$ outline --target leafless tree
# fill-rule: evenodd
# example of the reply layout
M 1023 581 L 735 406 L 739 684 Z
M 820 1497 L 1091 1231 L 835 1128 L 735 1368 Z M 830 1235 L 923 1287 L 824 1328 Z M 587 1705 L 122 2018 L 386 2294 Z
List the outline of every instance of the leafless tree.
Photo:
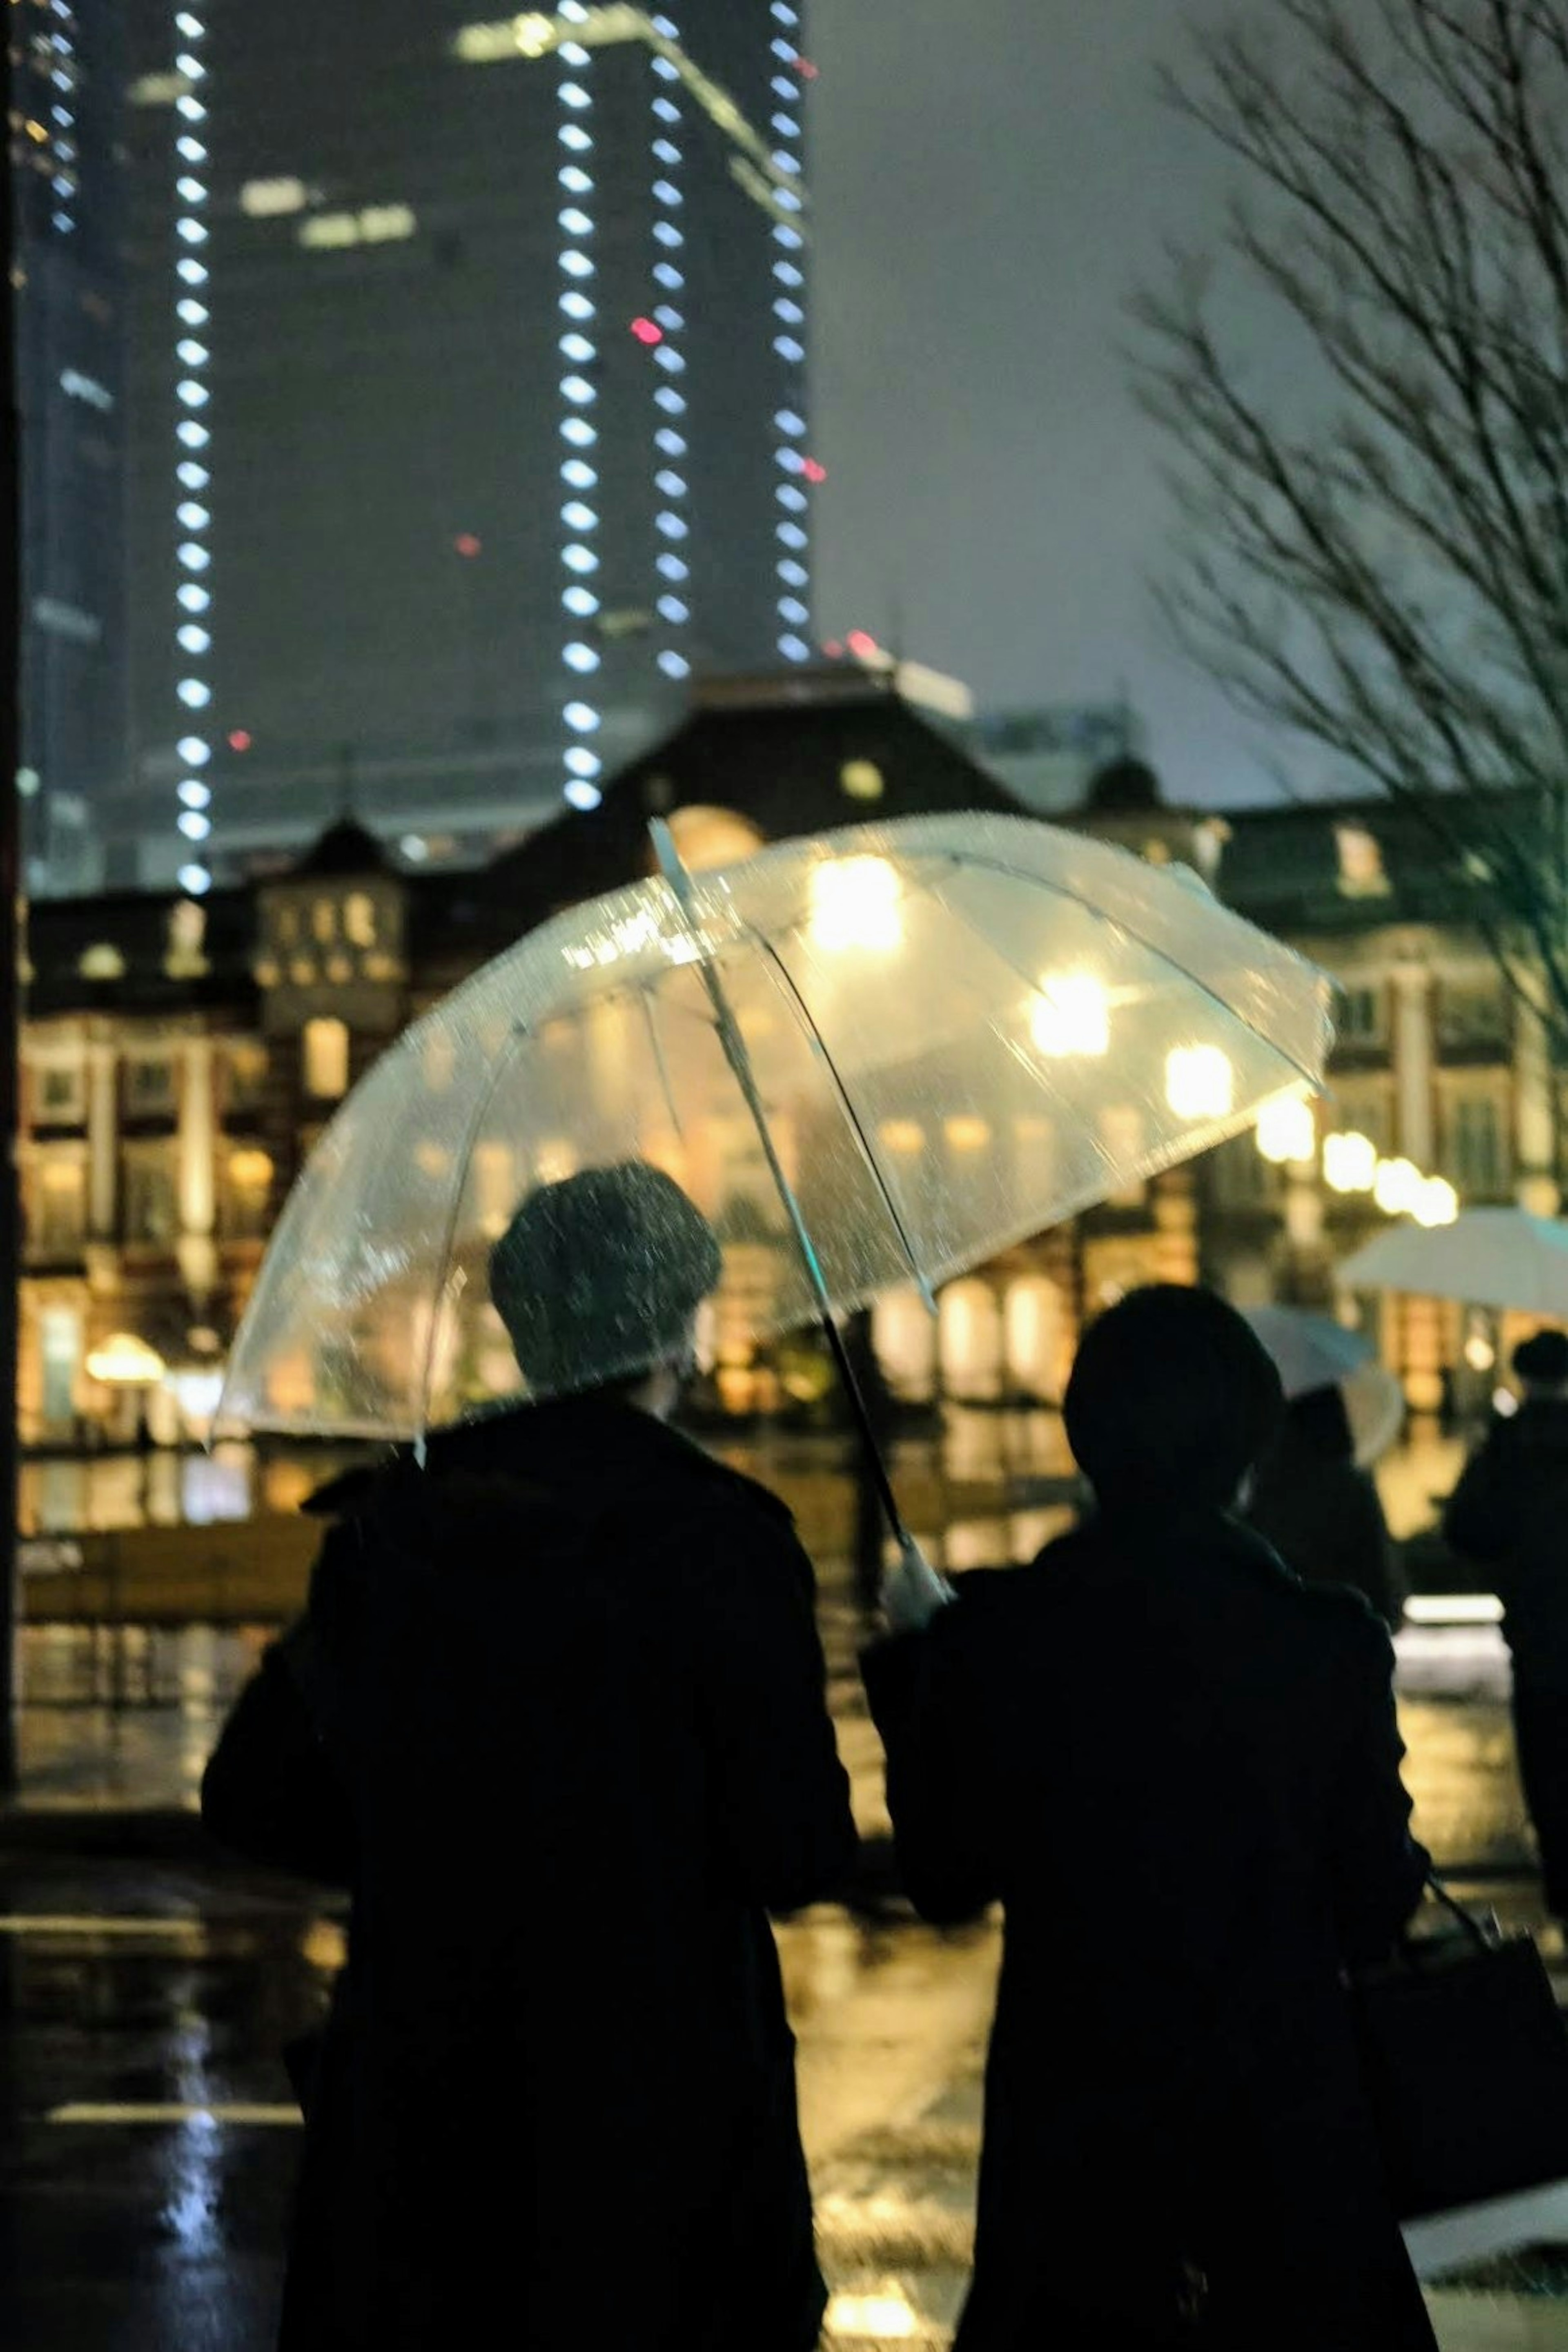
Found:
M 1203 256 L 1173 249 L 1163 283 L 1136 299 L 1140 399 L 1171 436 L 1180 530 L 1161 601 L 1177 635 L 1251 715 L 1288 723 L 1368 776 L 1426 826 L 1511 985 L 1541 1004 L 1561 1056 L 1568 1044 L 1568 0 L 1250 0 L 1245 23 L 1195 37 L 1195 62 L 1167 80 L 1167 97 L 1236 160 L 1237 188 L 1219 249 Z M 1280 354 L 1301 360 L 1299 382 L 1284 383 Z

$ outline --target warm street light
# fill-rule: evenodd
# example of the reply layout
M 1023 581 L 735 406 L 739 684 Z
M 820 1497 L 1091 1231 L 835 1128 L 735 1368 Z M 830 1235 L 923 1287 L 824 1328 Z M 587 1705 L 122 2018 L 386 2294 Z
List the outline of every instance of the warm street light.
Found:
M 900 945 L 903 935 L 900 877 L 894 866 L 885 858 L 866 855 L 826 862 L 813 868 L 810 879 L 810 937 L 814 946 L 829 950 L 850 949 L 887 950 Z
M 1333 1133 L 1324 1139 L 1322 1153 L 1324 1181 L 1332 1191 L 1342 1193 L 1372 1192 L 1377 1175 L 1378 1157 L 1373 1139 L 1356 1131 Z
M 132 1388 L 155 1386 L 163 1380 L 167 1368 L 163 1359 L 153 1348 L 134 1335 L 120 1331 L 86 1355 L 85 1368 L 89 1377 L 110 1386 Z
M 1037 1050 L 1048 1058 L 1099 1058 L 1107 1055 L 1110 1045 L 1110 994 L 1102 982 L 1089 972 L 1068 972 L 1044 978 L 1030 1009 L 1031 1035 Z
M 1255 1133 L 1257 1147 L 1263 1159 L 1276 1164 L 1310 1162 L 1315 1155 L 1316 1125 L 1311 1104 L 1298 1094 L 1279 1097 L 1262 1106 L 1258 1118 Z
M 1210 1044 L 1173 1048 L 1167 1056 L 1165 1066 L 1165 1088 L 1168 1106 L 1178 1117 L 1191 1120 L 1228 1116 L 1235 1104 L 1235 1076 L 1230 1058 L 1222 1049 Z

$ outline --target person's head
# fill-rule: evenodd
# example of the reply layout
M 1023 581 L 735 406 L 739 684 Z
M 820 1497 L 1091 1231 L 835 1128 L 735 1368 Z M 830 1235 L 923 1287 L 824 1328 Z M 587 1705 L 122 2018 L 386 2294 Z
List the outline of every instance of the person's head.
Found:
M 526 1197 L 490 1254 L 490 1292 L 530 1387 L 542 1397 L 611 1388 L 660 1415 L 671 1410 L 693 1365 L 696 1310 L 721 1279 L 721 1256 L 712 1228 L 679 1186 L 660 1171 L 642 1161 L 625 1161 L 542 1186 Z
M 1512 1357 L 1512 1369 L 1528 1396 L 1568 1396 L 1568 1336 L 1559 1330 L 1548 1328 L 1538 1332 L 1517 1347 Z
M 1090 1327 L 1080 1345 L 1065 1399 L 1064 1414 L 1069 1444 L 1102 1509 L 1142 1514 L 1227 1508 L 1278 1429 L 1282 1391 L 1275 1363 L 1242 1316 L 1212 1292 L 1160 1284 L 1131 1292 Z
M 1321 1386 L 1294 1397 L 1286 1405 L 1283 1434 L 1300 1453 L 1319 1461 L 1344 1463 L 1354 1459 L 1354 1438 L 1343 1392 L 1337 1385 Z

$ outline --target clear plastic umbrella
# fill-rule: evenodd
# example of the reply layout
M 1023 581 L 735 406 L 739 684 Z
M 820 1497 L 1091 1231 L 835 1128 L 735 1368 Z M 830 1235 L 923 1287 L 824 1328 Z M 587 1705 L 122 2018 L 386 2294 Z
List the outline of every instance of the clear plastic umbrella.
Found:
M 225 1423 L 286 1431 L 405 1437 L 525 1389 L 489 1292 L 489 1255 L 520 1202 L 537 1189 L 583 1169 L 642 1160 L 672 1175 L 714 1223 L 725 1252 L 724 1331 L 754 1339 L 863 1305 L 889 1286 L 934 1286 L 992 1255 L 1245 1127 L 1270 1097 L 1316 1088 L 1331 1038 L 1328 983 L 1310 966 L 1173 875 L 1100 844 L 1020 818 L 925 817 L 782 844 L 725 872 L 686 876 L 664 842 L 666 872 L 565 914 L 527 935 L 405 1032 L 354 1090 L 321 1139 L 279 1221 L 235 1345 L 221 1416 Z M 614 1318 L 562 1386 L 585 1387 L 636 1370 Z

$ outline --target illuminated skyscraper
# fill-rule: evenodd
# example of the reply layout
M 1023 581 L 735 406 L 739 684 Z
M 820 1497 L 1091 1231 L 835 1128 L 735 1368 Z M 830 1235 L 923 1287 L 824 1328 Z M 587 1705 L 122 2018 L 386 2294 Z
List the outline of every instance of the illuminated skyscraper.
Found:
M 810 646 L 809 518 L 802 114 L 812 70 L 789 0 L 690 0 L 679 18 L 567 0 L 556 14 L 484 21 L 481 0 L 276 0 L 258 9 L 216 0 L 132 0 L 132 137 L 136 302 L 133 490 L 135 783 L 108 823 L 124 877 L 184 878 L 195 892 L 236 861 L 309 839 L 336 797 L 386 831 L 464 845 L 597 799 L 600 777 L 673 715 L 689 672 L 804 661 Z
M 16 0 L 8 11 L 13 79 L 11 154 L 16 203 L 16 376 L 23 426 L 22 838 L 29 888 L 72 888 L 94 879 L 89 847 L 94 812 L 124 773 L 128 719 L 124 603 L 124 410 L 120 238 L 121 187 L 117 142 L 121 81 L 116 0 Z

